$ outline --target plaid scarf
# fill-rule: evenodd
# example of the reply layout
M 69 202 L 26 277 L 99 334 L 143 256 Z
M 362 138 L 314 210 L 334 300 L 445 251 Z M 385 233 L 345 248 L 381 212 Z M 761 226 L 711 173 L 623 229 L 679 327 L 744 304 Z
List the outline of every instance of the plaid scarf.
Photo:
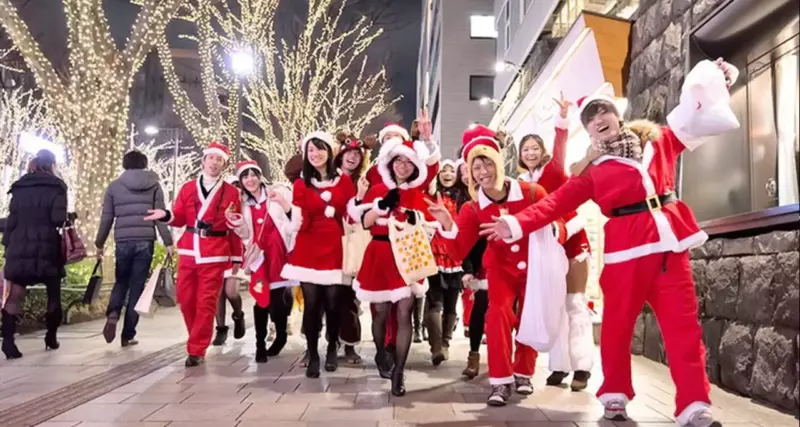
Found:
M 609 141 L 596 143 L 596 148 L 604 154 L 632 159 L 638 162 L 642 162 L 642 142 L 638 135 L 633 132 L 628 126 L 622 126 L 620 130 L 620 134 L 615 138 Z

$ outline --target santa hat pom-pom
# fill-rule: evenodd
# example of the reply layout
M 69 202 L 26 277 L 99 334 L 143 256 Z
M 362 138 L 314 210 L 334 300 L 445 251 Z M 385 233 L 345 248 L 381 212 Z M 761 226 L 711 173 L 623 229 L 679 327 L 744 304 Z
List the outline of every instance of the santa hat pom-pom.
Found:
M 377 137 L 373 135 L 370 135 L 364 138 L 363 139 L 363 143 L 366 149 L 372 149 L 378 146 L 378 144 Z
M 325 202 L 329 202 L 330 201 L 332 196 L 330 191 L 325 191 L 321 193 L 320 196 Z
M 333 218 L 335 214 L 335 208 L 332 206 L 326 206 L 324 213 L 327 218 Z

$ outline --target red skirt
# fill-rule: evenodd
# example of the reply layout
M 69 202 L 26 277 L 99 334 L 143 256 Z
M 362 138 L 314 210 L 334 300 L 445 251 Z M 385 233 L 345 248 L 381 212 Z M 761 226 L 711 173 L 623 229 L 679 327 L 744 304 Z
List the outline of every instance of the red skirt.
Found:
M 353 283 L 357 298 L 361 301 L 373 303 L 390 302 L 396 302 L 409 297 L 424 295 L 428 287 L 427 281 L 407 285 L 400 274 L 395 264 L 390 241 L 372 240 L 367 247 L 365 253 L 361 268 Z
M 564 247 L 566 255 L 569 260 L 583 261 L 589 258 L 591 254 L 590 246 L 587 234 L 585 230 L 580 230 L 564 243 Z
M 343 256 L 342 239 L 342 229 L 326 228 L 320 230 L 304 231 L 298 232 L 294 248 L 289 256 L 287 264 L 283 267 L 281 275 L 284 279 L 321 285 L 341 285 L 344 281 L 342 269 Z
M 463 271 L 461 264 L 456 262 L 448 255 L 445 243 L 443 242 L 443 238 L 437 234 L 431 241 L 431 246 L 434 257 L 435 260 L 440 272 L 447 273 L 458 273 Z

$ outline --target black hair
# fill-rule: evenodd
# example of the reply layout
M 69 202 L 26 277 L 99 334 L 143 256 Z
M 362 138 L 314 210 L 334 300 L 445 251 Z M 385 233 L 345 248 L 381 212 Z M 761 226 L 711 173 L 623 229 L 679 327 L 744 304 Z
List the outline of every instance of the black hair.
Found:
M 140 169 L 146 169 L 148 166 L 148 158 L 142 153 L 138 151 L 134 150 L 127 153 L 123 156 L 122 165 L 125 170 Z
M 518 160 L 518 166 L 524 170 L 528 170 L 528 167 L 524 164 L 522 154 L 522 149 L 527 141 L 532 140 L 536 142 L 541 150 L 543 155 L 539 164 L 536 168 L 543 166 L 551 160 L 552 156 L 548 153 L 545 145 L 543 140 L 540 135 L 534 134 L 528 134 L 523 137 L 519 145 Z
M 580 119 L 583 126 L 586 126 L 596 115 L 608 112 L 612 112 L 619 117 L 619 113 L 616 107 L 612 102 L 601 99 L 594 100 L 589 103 L 580 114 Z
M 460 167 L 456 164 L 454 167 L 456 176 L 454 185 L 449 188 L 444 187 L 439 180 L 438 173 L 436 178 L 437 184 L 437 192 L 445 194 L 456 202 L 457 208 L 459 208 L 470 199 L 468 188 L 462 181 L 461 178 Z
M 240 190 L 246 195 L 249 200 L 257 201 L 256 196 L 249 192 L 242 183 L 243 179 L 251 174 L 252 174 L 259 178 L 260 181 L 263 176 L 257 169 L 253 168 L 248 168 L 241 173 L 238 177 L 238 179 L 235 183 Z M 263 185 L 263 181 L 261 184 Z
M 393 169 L 393 164 L 401 156 L 397 156 L 393 157 L 390 161 L 388 165 L 388 169 L 392 180 L 396 184 L 398 184 L 396 176 Z M 406 180 L 407 183 L 416 180 L 419 176 L 419 170 L 415 164 L 413 172 L 410 175 Z
M 328 155 L 325 167 L 327 179 L 330 180 L 334 179 L 338 174 L 334 165 L 334 158 L 331 147 L 328 144 L 317 138 L 312 138 L 306 146 L 306 151 L 303 157 L 303 162 L 302 177 L 306 186 L 310 187 L 313 186 L 312 179 L 322 180 L 322 177 L 318 170 L 312 165 L 308 159 L 308 149 L 312 143 L 317 149 L 324 149 Z
M 361 157 L 361 160 L 358 166 L 350 177 L 353 182 L 357 182 L 360 177 L 362 173 L 363 165 L 365 161 L 365 153 L 359 149 L 355 148 L 349 148 L 343 146 L 336 155 L 334 159 L 334 167 L 338 169 L 342 169 L 343 159 L 345 153 L 352 151 L 358 152 Z
M 50 150 L 43 149 L 38 151 L 36 155 L 30 162 L 28 168 L 29 172 L 42 172 L 52 174 L 54 174 L 54 170 L 56 162 L 55 156 Z

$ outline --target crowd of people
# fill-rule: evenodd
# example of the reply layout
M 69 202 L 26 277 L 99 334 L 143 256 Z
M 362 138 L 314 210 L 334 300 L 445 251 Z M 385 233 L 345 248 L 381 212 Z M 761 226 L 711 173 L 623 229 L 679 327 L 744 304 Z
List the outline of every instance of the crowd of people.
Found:
M 231 151 L 215 141 L 204 148 L 201 175 L 183 185 L 169 210 L 164 205 L 162 192 L 141 153 L 126 153 L 124 174 L 108 188 L 96 244 L 100 255 L 113 222 L 115 227 L 117 280 L 108 309 L 104 338 L 111 343 L 128 293 L 121 345 L 135 345 L 137 315 L 130 309 L 144 286 L 157 230 L 172 255 L 172 240 L 166 225 L 184 230 L 175 245 L 178 258 L 177 296 L 188 334 L 186 367 L 202 365 L 217 323 L 216 346 L 226 341 L 225 307 L 231 304 L 235 339 L 245 335 L 245 312 L 237 289 L 241 280 L 249 282 L 258 364 L 280 355 L 289 334 L 289 321 L 296 292 L 302 294 L 302 333 L 306 341 L 305 373 L 310 379 L 337 370 L 340 350 L 348 364 L 362 362 L 355 346 L 361 341 L 360 304 L 369 302 L 376 368 L 380 377 L 391 380 L 391 394 L 405 395 L 404 371 L 412 342 L 427 338 L 432 366 L 450 360 L 449 348 L 458 319 L 457 304 L 461 296 L 470 350 L 462 376 L 471 380 L 480 374 L 480 346 L 485 338 L 490 387 L 487 405 L 504 407 L 512 394 L 533 395 L 533 376 L 539 351 L 549 352 L 549 385 L 561 385 L 570 374 L 573 392 L 587 388 L 594 360 L 591 309 L 586 293 L 591 247 L 577 207 L 592 199 L 610 220 L 605 228 L 604 267 L 600 280 L 604 300 L 603 325 L 600 341 L 603 381 L 597 394 L 609 420 L 627 421 L 626 405 L 633 397 L 630 348 L 634 321 L 646 301 L 658 317 L 677 390 L 675 415 L 680 425 L 692 427 L 721 426 L 711 415 L 701 330 L 697 320 L 697 304 L 687 250 L 705 241 L 689 208 L 674 196 L 677 155 L 700 144 L 703 135 L 692 130 L 702 105 L 678 105 L 664 127 L 622 119 L 607 85 L 577 102 L 577 113 L 563 96 L 555 101 L 558 106 L 552 152 L 540 135 L 527 135 L 519 141 L 519 178 L 506 177 L 499 136 L 482 124 L 464 130 L 460 152 L 456 160 L 443 159 L 425 110 L 409 130 L 390 123 L 374 138 L 360 138 L 346 132 L 311 131 L 299 144 L 299 153 L 286 164 L 285 174 L 291 185 L 268 184 L 257 161 L 235 163 L 233 177 L 225 179 Z M 12 186 L 11 212 L 3 239 L 6 250 L 6 278 L 15 285 L 3 310 L 3 351 L 8 359 L 22 357 L 14 343 L 14 318 L 19 312 L 25 286 L 45 282 L 48 290 L 47 347 L 58 348 L 55 333 L 60 317 L 59 282 L 65 271 L 58 247 L 58 229 L 66 220 L 66 186 L 52 173 L 53 158 L 41 154 L 29 173 Z M 395 250 L 394 231 L 419 226 L 425 229 L 436 271 L 422 278 L 408 274 L 407 260 Z M 560 283 L 564 289 L 557 304 L 564 312 L 556 332 L 531 331 L 530 322 L 546 310 L 533 296 Z M 584 158 L 568 168 L 566 157 L 569 123 L 575 115 L 593 141 Z M 344 273 L 346 230 L 354 228 L 370 234 L 357 274 Z M 719 59 L 704 85 L 732 85 L 736 70 Z M 318 350 L 323 327 L 327 344 L 323 360 Z M 270 319 L 275 331 L 271 346 L 266 347 Z M 374 161 L 370 162 L 372 148 L 379 148 Z

